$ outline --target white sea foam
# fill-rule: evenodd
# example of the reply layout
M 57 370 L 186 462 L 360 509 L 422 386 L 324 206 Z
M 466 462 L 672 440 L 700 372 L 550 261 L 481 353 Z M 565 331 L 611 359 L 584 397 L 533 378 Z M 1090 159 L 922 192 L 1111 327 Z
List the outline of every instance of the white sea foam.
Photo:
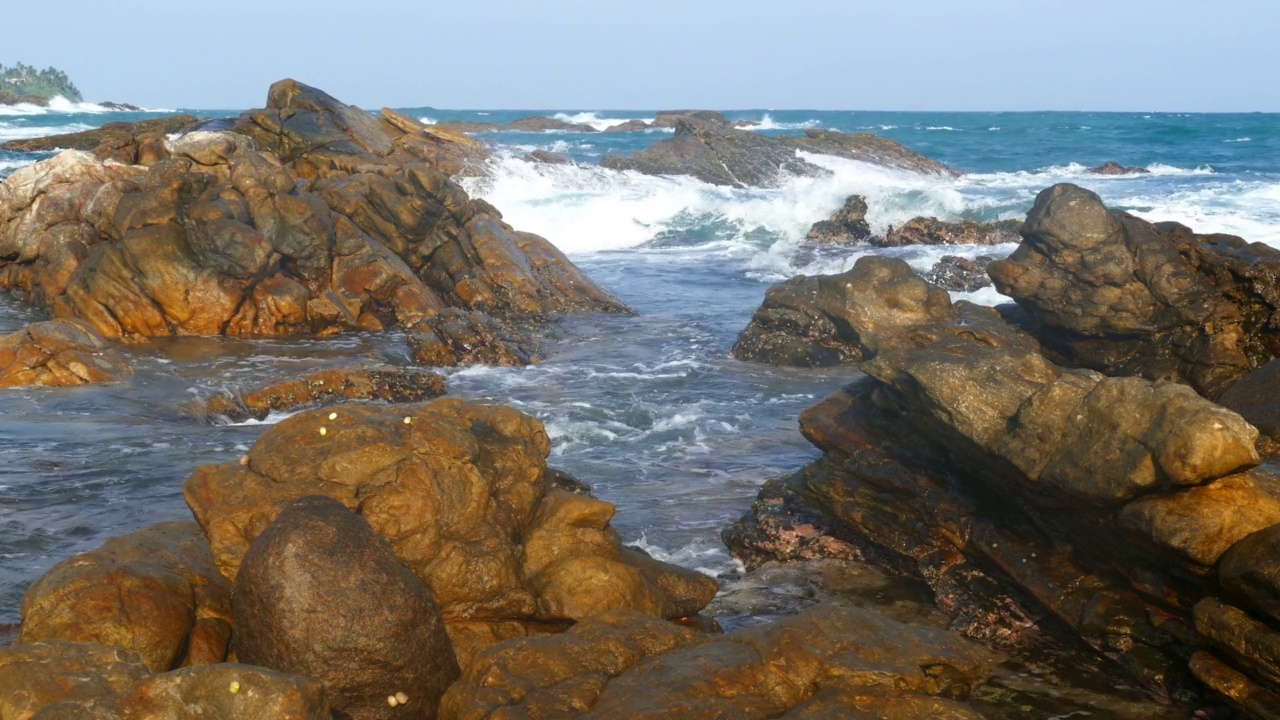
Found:
M 959 131 L 958 129 L 950 126 L 927 126 L 925 129 L 929 131 Z
M 434 125 L 438 123 L 438 120 L 435 119 L 428 116 L 423 116 L 418 118 L 421 122 L 427 125 Z
M 1223 142 L 1228 143 L 1238 143 L 1251 142 L 1251 137 L 1242 137 L 1240 138 L 1224 140 Z
M 745 127 L 744 129 L 757 131 L 766 130 L 803 129 L 815 128 L 820 126 L 820 121 L 815 119 L 809 119 L 798 122 L 777 122 L 770 114 L 766 113 L 758 122 L 758 124 Z
M 120 112 L 96 103 L 88 102 L 74 102 L 60 96 L 56 96 L 50 99 L 47 107 L 24 103 L 20 103 L 13 105 L 0 105 L 0 116 L 31 116 L 53 114 L 99 114 L 115 112 Z M 157 113 L 174 113 L 176 109 L 162 108 L 141 108 L 136 112 Z
M 621 118 L 601 117 L 597 112 L 583 112 L 571 114 L 561 112 L 551 116 L 555 119 L 571 123 L 590 126 L 599 131 L 603 131 L 612 126 L 626 122 L 634 118 Z M 654 118 L 639 118 L 647 122 L 652 122 Z
M 78 123 L 56 126 L 39 126 L 0 122 L 0 141 L 25 139 L 78 132 L 93 129 L 93 125 Z

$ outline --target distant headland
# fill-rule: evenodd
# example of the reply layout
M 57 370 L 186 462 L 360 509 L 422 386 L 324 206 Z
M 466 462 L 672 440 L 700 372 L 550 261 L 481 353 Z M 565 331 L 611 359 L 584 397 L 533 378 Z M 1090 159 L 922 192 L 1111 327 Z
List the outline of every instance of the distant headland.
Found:
M 28 104 L 47 108 L 51 101 L 59 97 L 73 103 L 84 102 L 83 95 L 64 71 L 51 67 L 40 70 L 20 62 L 12 66 L 0 65 L 0 105 Z M 104 108 L 112 110 L 139 110 L 136 106 L 109 102 L 99 103 Z

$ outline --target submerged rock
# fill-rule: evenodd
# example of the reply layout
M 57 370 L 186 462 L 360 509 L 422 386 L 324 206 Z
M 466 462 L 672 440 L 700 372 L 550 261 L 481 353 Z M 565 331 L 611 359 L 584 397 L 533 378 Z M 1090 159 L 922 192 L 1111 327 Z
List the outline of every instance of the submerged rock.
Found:
M 27 152 L 62 150 L 92 151 L 102 145 L 133 140 L 144 134 L 167 134 L 178 133 L 197 123 L 197 117 L 181 114 L 165 118 L 151 119 L 132 123 L 124 122 L 107 123 L 98 128 L 73 133 L 10 141 L 0 144 L 0 150 Z
M 717 583 L 706 576 L 625 552 L 610 522 L 615 508 L 609 503 L 549 487 L 545 460 L 551 447 L 541 422 L 514 410 L 443 399 L 425 405 L 401 406 L 348 405 L 296 415 L 270 428 L 248 453 L 247 462 L 200 467 L 184 485 L 184 497 L 210 538 L 216 565 L 233 580 L 250 545 L 287 503 L 310 494 L 332 497 L 360 514 L 431 591 L 441 607 L 447 625 L 467 622 L 469 630 L 454 637 L 458 655 L 471 657 L 477 649 L 457 647 L 459 637 L 493 641 L 547 623 L 563 625 L 612 608 L 632 608 L 654 617 L 675 618 L 694 614 L 714 597 Z
M 1101 165 L 1087 170 L 1088 173 L 1098 175 L 1116 175 L 1139 174 L 1149 174 L 1151 170 L 1141 167 L 1128 167 L 1114 161 L 1109 161 Z
M 527 336 L 555 315 L 579 312 L 627 312 L 626 308 L 587 279 L 544 238 L 514 231 L 489 204 L 470 198 L 448 175 L 455 160 L 432 159 L 445 140 L 440 132 L 390 113 L 382 120 L 298 82 L 283 81 L 272 86 L 267 108 L 246 113 L 230 133 L 197 132 L 164 142 L 147 157 L 148 167 L 107 164 L 85 154 L 67 153 L 15 172 L 0 187 L 0 287 L 19 289 L 59 317 L 80 317 L 107 338 L 196 334 L 277 335 L 416 327 L 450 309 L 473 313 L 510 334 Z M 470 340 L 445 337 L 438 364 L 459 363 L 464 355 L 449 348 L 475 349 Z M 438 334 L 450 326 L 436 322 L 431 328 Z
M 924 276 L 927 281 L 946 290 L 954 292 L 973 292 L 993 285 L 986 268 L 998 258 L 985 255 L 970 259 L 959 256 L 948 255 L 942 257 Z
M 841 157 L 868 163 L 877 166 L 899 169 L 917 173 L 956 176 L 961 174 L 942 163 L 915 152 L 891 139 L 868 133 L 847 134 L 832 130 L 811 128 L 805 130 L 803 137 L 784 137 L 777 139 L 785 146 L 804 152 Z
M 190 522 L 171 522 L 153 526 L 122 537 L 109 539 L 100 549 L 62 561 L 29 587 L 22 606 L 23 623 L 17 645 L 54 640 L 115 646 L 137 654 L 152 672 L 162 672 L 176 667 L 217 663 L 225 659 L 231 632 L 231 586 L 214 567 L 208 543 L 198 526 Z
M 356 720 L 399 717 L 433 719 L 440 698 L 460 672 L 437 603 L 428 590 L 365 521 L 332 498 L 305 497 L 289 503 L 255 541 L 246 556 L 236 579 L 234 609 L 236 630 L 235 651 L 240 661 L 317 679 L 324 683 L 334 708 Z M 410 692 L 411 701 L 402 708 L 388 706 L 387 697 Z
M 194 406 L 192 413 L 210 418 L 219 417 L 238 422 L 250 419 L 263 420 L 272 412 L 284 412 L 312 405 L 361 399 L 397 403 L 410 403 L 433 399 L 445 394 L 446 385 L 443 376 L 420 368 L 359 364 L 321 370 L 306 375 L 250 390 L 223 391 Z
M 674 137 L 656 142 L 647 150 L 627 156 L 606 154 L 600 162 L 603 167 L 618 170 L 632 170 L 651 175 L 690 175 L 710 184 L 738 187 L 761 187 L 776 184 L 783 175 L 822 175 L 826 171 L 799 158 L 794 150 L 783 145 L 776 140 L 756 133 L 736 130 L 724 124 L 683 116 L 676 119 Z
M 633 132 L 644 131 L 658 126 L 651 126 L 648 122 L 638 119 L 632 119 L 608 127 L 603 131 L 607 133 L 622 132 Z
M 123 355 L 110 347 L 102 337 L 85 323 L 70 319 L 34 323 L 11 335 L 0 338 L 0 388 L 6 388 L 37 385 L 60 387 L 125 380 L 133 375 L 133 369 Z
M 671 110 L 657 112 L 651 127 L 660 128 L 675 128 L 682 118 L 690 118 L 699 121 L 728 126 L 730 124 L 726 115 L 722 112 L 709 110 Z
M 871 234 L 870 228 L 866 220 L 867 205 L 865 199 L 858 195 L 850 195 L 842 207 L 833 214 L 831 218 L 815 223 L 807 233 L 806 239 L 825 244 L 851 245 L 868 238 Z
M 966 220 L 958 222 L 945 222 L 935 218 L 917 217 L 895 228 L 891 227 L 883 237 L 876 236 L 870 240 L 871 244 L 880 247 L 899 247 L 913 245 L 991 245 L 1016 242 L 1020 240 L 1019 231 L 1022 223 L 1016 220 L 982 223 Z
M 889 717 L 979 718 L 960 701 L 988 676 L 987 654 L 945 632 L 908 626 L 864 610 L 819 606 L 795 617 L 725 635 L 701 636 L 689 630 L 624 613 L 610 613 L 581 623 L 562 635 L 501 644 L 482 653 L 446 695 L 441 707 L 441 719 L 460 720 L 505 715 L 535 718 L 664 718 L 678 720 L 713 717 L 756 718 L 806 718 Z
M 1041 191 L 1022 229 L 1024 241 L 1010 257 L 988 268 L 998 290 L 1014 299 L 1027 316 L 1019 322 L 1065 364 L 1093 369 L 1112 375 L 1131 375 L 1184 382 L 1208 397 L 1216 397 L 1231 384 L 1280 355 L 1280 331 L 1271 320 L 1280 306 L 1280 250 L 1227 235 L 1199 235 L 1176 223 L 1153 224 L 1124 212 L 1107 209 L 1096 194 L 1068 183 Z

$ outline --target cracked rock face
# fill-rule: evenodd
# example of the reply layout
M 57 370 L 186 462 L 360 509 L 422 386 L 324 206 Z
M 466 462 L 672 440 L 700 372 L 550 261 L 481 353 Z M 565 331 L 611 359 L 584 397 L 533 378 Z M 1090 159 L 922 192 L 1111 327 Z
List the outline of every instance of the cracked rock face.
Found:
M 271 88 L 267 108 L 247 113 L 231 132 L 198 132 L 148 145 L 138 167 L 105 161 L 85 153 L 69 152 L 15 172 L 0 188 L 0 287 L 15 289 L 60 317 L 81 319 L 106 338 L 175 335 L 278 335 L 423 327 L 431 361 L 444 365 L 470 361 L 526 362 L 534 355 L 529 332 L 556 315 L 580 312 L 627 312 L 626 308 L 586 278 L 544 238 L 511 229 L 491 205 L 471 198 L 449 176 L 451 160 L 433 156 L 439 146 L 461 146 L 444 132 L 429 131 L 393 114 L 383 121 L 298 82 L 282 81 Z M 471 317 L 460 338 L 450 334 L 456 325 L 437 320 L 445 311 L 465 312 Z M 496 349 L 478 354 L 477 343 Z
M 133 370 L 124 356 L 109 346 L 101 336 L 85 323 L 70 319 L 34 323 L 15 333 L 0 339 L 0 388 L 37 385 L 62 387 L 124 380 L 132 376 Z

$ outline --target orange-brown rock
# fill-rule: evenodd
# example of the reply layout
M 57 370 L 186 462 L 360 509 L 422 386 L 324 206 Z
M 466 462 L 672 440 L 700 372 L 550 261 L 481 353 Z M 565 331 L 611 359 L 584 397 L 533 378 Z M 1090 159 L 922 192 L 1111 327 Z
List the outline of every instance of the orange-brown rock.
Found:
M 32 644 L 11 646 L 0 650 L 0 718 L 7 720 L 27 720 L 43 710 L 59 703 L 81 705 L 108 704 L 130 690 L 136 683 L 150 674 L 136 653 L 116 647 L 53 640 Z
M 330 720 L 333 716 L 324 686 L 313 678 L 285 674 L 258 667 L 241 664 L 225 663 L 173 671 L 138 681 L 119 702 L 126 720 L 150 718 L 233 718 L 245 720 Z
M 584 621 L 562 635 L 506 642 L 482 653 L 441 703 L 441 719 L 462 720 L 507 716 L 544 720 L 555 718 L 664 718 L 672 720 L 711 718 L 818 718 L 881 717 L 904 708 L 937 708 L 946 713 L 938 717 L 975 718 L 980 716 L 951 698 L 963 698 L 986 679 L 989 661 L 984 651 L 943 631 L 910 627 L 864 610 L 820 605 L 798 616 L 726 635 L 707 636 L 630 614 L 612 613 Z
M 71 320 L 54 320 L 34 323 L 11 335 L 0 338 L 0 388 L 37 385 L 62 387 L 93 383 L 120 381 L 132 376 L 133 370 L 122 354 L 110 347 L 102 337 L 85 323 Z
M 51 639 L 114 646 L 135 652 L 152 672 L 161 672 L 180 666 L 220 663 L 226 656 L 231 629 L 230 585 L 214 567 L 207 540 L 194 522 L 163 523 L 106 542 L 100 549 L 61 561 L 29 588 L 22 606 L 23 621 L 18 646 Z
M 530 334 L 557 314 L 628 311 L 587 279 L 545 239 L 510 228 L 491 205 L 471 198 L 450 177 L 455 161 L 430 161 L 442 137 L 391 113 L 384 121 L 297 82 L 284 80 L 272 87 L 267 108 L 245 114 L 233 132 L 194 132 L 138 145 L 137 166 L 126 166 L 71 152 L 20 170 L 0 185 L 0 287 L 16 288 L 60 317 L 81 317 L 107 338 L 174 335 L 275 335 L 423 327 L 437 336 L 431 357 L 436 364 L 483 361 L 488 357 L 477 345 L 512 335 L 520 347 L 535 348 Z M 454 323 L 433 321 L 450 308 L 475 318 L 453 338 Z M 514 358 L 528 363 L 533 351 Z
M 238 422 L 248 419 L 264 419 L 272 412 L 280 412 L 350 400 L 375 400 L 391 403 L 419 402 L 439 397 L 445 393 L 445 380 L 441 375 L 419 368 L 372 364 L 356 364 L 320 370 L 263 387 L 249 390 L 238 389 L 220 392 L 195 405 L 192 409 L 195 414 L 211 418 L 219 417 Z
M 133 123 L 123 122 L 107 123 L 95 129 L 72 133 L 9 141 L 0 145 L 0 150 L 27 152 L 62 150 L 93 151 L 100 146 L 132 141 L 142 134 L 170 134 L 179 132 L 197 122 L 197 118 L 190 115 L 180 114 L 169 117 L 145 120 Z
M 510 408 L 473 405 L 450 398 L 423 405 L 397 406 L 352 405 L 294 415 L 268 430 L 248 453 L 248 462 L 200 467 L 183 487 L 186 500 L 210 539 L 218 568 L 233 580 L 250 545 L 287 502 L 306 495 L 330 496 L 360 514 L 431 590 L 448 621 L 565 622 L 614 608 L 633 608 L 658 617 L 675 617 L 696 612 L 713 598 L 717 584 L 709 578 L 624 552 L 610 523 L 614 506 L 588 497 L 550 488 L 545 460 L 551 447 L 540 422 Z

